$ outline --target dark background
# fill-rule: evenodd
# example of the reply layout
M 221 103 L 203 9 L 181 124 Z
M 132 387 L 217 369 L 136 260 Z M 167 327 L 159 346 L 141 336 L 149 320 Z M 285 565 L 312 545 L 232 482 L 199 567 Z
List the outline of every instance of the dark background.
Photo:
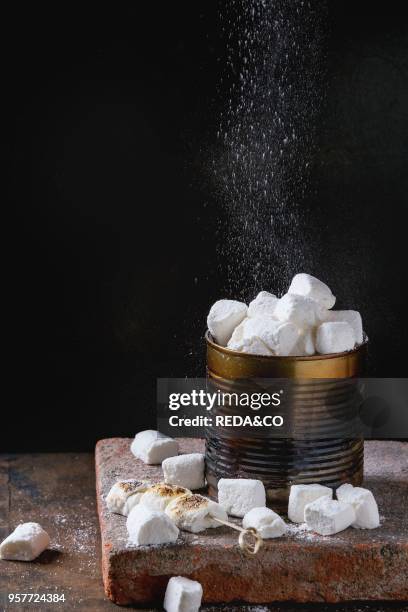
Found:
M 225 294 L 224 263 L 218 255 L 225 215 L 211 181 L 210 162 L 217 149 L 216 130 L 226 94 L 219 82 L 226 63 L 226 46 L 218 18 L 224 2 L 182 1 L 73 9 L 70 5 L 22 7 L 18 5 L 3 17 L 2 49 L 3 164 L 8 174 L 3 186 L 4 299 L 9 311 L 3 320 L 4 392 L 2 451 L 90 449 L 99 437 L 134 435 L 135 431 L 155 424 L 156 378 L 204 374 L 203 336 L 208 305 Z M 316 158 L 312 170 L 312 188 L 304 204 L 314 257 L 313 272 L 327 282 L 340 299 L 337 305 L 361 310 L 370 342 L 369 375 L 387 377 L 406 376 L 406 265 L 408 166 L 408 27 L 402 3 L 347 2 L 330 0 L 327 24 L 327 60 L 326 101 L 321 110 Z M 351 297 L 343 287 L 355 288 Z

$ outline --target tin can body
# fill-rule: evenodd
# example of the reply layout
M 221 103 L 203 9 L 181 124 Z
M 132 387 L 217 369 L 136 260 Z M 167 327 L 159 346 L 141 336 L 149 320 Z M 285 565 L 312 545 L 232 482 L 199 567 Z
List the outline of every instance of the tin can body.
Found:
M 207 378 L 212 390 L 231 395 L 245 392 L 250 395 L 257 391 L 275 393 L 278 387 L 284 387 L 285 399 L 285 409 L 284 418 L 287 424 L 287 434 L 282 435 L 266 428 L 245 430 L 232 427 L 206 427 L 206 473 L 210 494 L 216 497 L 218 478 L 253 478 L 262 480 L 266 489 L 268 499 L 276 505 L 286 504 L 291 484 L 319 483 L 335 488 L 346 482 L 358 485 L 362 483 L 364 446 L 362 436 L 355 427 L 350 426 L 359 409 L 359 393 L 357 376 L 361 374 L 365 351 L 365 345 L 347 353 L 306 357 L 276 357 L 249 355 L 235 352 L 215 344 L 207 332 Z M 242 410 L 239 405 L 230 402 L 213 408 L 213 417 L 233 414 L 248 413 L 248 409 Z

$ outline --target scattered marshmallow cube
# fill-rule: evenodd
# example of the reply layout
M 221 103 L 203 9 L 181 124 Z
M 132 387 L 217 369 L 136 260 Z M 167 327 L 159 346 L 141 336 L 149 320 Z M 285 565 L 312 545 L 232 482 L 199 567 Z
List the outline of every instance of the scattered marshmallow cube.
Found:
M 303 523 L 305 519 L 304 516 L 304 510 L 306 505 L 320 498 L 324 497 L 332 499 L 332 489 L 328 487 L 318 484 L 299 484 L 291 486 L 288 505 L 288 517 L 292 522 L 299 523 Z
M 134 455 L 148 465 L 154 465 L 161 464 L 164 459 L 178 455 L 178 444 L 175 440 L 155 430 L 146 430 L 136 434 L 136 435 L 131 445 L 131 450 Z
M 258 508 L 254 508 L 245 514 L 242 524 L 244 528 L 255 528 L 260 535 L 264 539 L 280 537 L 286 532 L 287 526 L 281 517 L 274 511 L 266 507 L 260 507 Z
M 302 273 L 295 275 L 288 290 L 288 294 L 300 295 L 312 299 L 328 309 L 332 308 L 334 306 L 336 299 L 328 286 L 318 279 L 308 274 Z
M 0 558 L 6 560 L 31 561 L 38 557 L 50 544 L 50 538 L 48 534 L 38 523 L 32 522 L 26 522 L 18 525 L 15 529 L 0 545 Z
M 359 312 L 354 310 L 342 310 L 340 311 L 328 311 L 326 317 L 326 321 L 337 322 L 346 322 L 352 327 L 354 334 L 356 344 L 362 344 L 364 338 L 362 320 L 361 316 Z
M 222 346 L 226 346 L 234 330 L 247 315 L 247 307 L 244 303 L 234 300 L 223 299 L 216 302 L 211 308 L 207 318 L 207 325 L 210 332 L 216 342 Z
M 356 515 L 356 519 L 352 525 L 353 527 L 367 529 L 371 529 L 379 527 L 380 523 L 378 507 L 372 492 L 367 489 L 360 487 L 354 487 L 350 484 L 343 484 L 336 491 L 336 495 L 338 500 L 352 505 Z
M 204 469 L 205 471 L 204 454 L 200 453 L 190 453 L 168 458 L 163 461 L 162 466 L 165 483 L 176 485 L 192 490 L 204 488 L 205 484 Z
M 347 503 L 331 499 L 327 497 L 321 497 L 305 506 L 304 513 L 306 525 L 315 532 L 321 535 L 332 535 L 344 530 L 353 524 L 356 519 L 356 515 L 353 506 Z
M 316 349 L 318 353 L 323 354 L 338 353 L 352 350 L 354 347 L 356 342 L 354 333 L 352 327 L 346 322 L 339 322 L 324 322 L 317 328 L 316 337 Z
M 322 307 L 316 302 L 310 298 L 299 295 L 291 294 L 288 293 L 281 297 L 277 304 L 273 315 L 282 322 L 291 322 L 301 329 L 312 327 L 319 324 L 324 315 Z
M 266 317 L 273 317 L 275 308 L 279 300 L 276 296 L 266 291 L 261 291 L 253 301 L 249 303 L 248 310 L 248 317 L 257 317 L 261 316 Z
M 220 519 L 224 521 L 228 520 L 227 512 L 217 503 L 198 494 L 180 496 L 171 502 L 166 508 L 166 513 L 180 529 L 194 533 L 198 533 L 209 528 L 216 528 L 222 526 L 214 518 Z
M 139 503 L 143 493 L 151 486 L 150 482 L 133 479 L 117 481 L 111 488 L 105 500 L 109 511 L 115 513 L 127 516 L 133 507 Z
M 187 488 L 175 485 L 163 483 L 157 483 L 148 488 L 141 498 L 139 503 L 151 510 L 157 510 L 164 511 L 167 505 L 176 498 L 191 493 Z
M 228 514 L 238 517 L 242 517 L 253 508 L 262 507 L 266 505 L 266 495 L 264 485 L 260 480 L 250 479 L 227 479 L 223 478 L 218 481 L 218 502 Z
M 175 542 L 178 538 L 179 530 L 172 520 L 162 511 L 151 510 L 148 508 L 139 504 L 132 509 L 127 519 L 126 524 L 129 536 L 129 541 L 136 546 L 145 545 L 171 543 Z
M 166 612 L 198 612 L 201 605 L 203 590 L 200 583 L 186 578 L 178 576 L 170 579 L 167 586 L 163 607 Z

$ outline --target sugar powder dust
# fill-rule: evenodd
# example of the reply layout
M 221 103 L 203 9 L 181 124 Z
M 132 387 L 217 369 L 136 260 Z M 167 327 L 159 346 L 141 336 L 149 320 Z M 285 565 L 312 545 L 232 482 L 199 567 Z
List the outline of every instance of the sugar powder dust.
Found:
M 295 272 L 308 269 L 311 257 L 307 236 L 307 214 L 303 205 L 309 188 L 309 175 L 315 149 L 315 131 L 322 103 L 322 86 L 325 69 L 325 39 L 327 10 L 325 1 L 249 0 L 228 0 L 221 9 L 220 18 L 228 52 L 228 62 L 221 89 L 229 91 L 220 120 L 218 135 L 219 152 L 212 162 L 217 194 L 225 209 L 227 221 L 221 246 L 223 258 L 226 263 L 224 292 L 240 299 L 250 299 L 261 289 L 284 291 Z

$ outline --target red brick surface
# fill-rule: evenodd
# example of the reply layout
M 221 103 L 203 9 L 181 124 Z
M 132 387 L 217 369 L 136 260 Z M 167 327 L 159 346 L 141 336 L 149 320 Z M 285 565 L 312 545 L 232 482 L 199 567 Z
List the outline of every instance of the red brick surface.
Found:
M 162 478 L 160 466 L 146 466 L 131 455 L 129 439 L 108 439 L 99 442 L 96 449 L 97 499 L 102 537 L 103 578 L 107 596 L 118 604 L 161 605 L 168 579 L 174 575 L 182 575 L 200 581 L 203 586 L 205 602 L 234 602 L 266 603 L 277 601 L 320 602 L 334 602 L 354 600 L 408 600 L 408 443 L 367 441 L 365 448 L 365 485 L 373 491 L 378 501 L 382 519 L 380 528 L 375 530 L 359 530 L 351 528 L 334 536 L 325 537 L 292 528 L 287 536 L 267 541 L 255 557 L 246 557 L 238 547 L 236 532 L 224 527 L 199 534 L 181 533 L 175 544 L 137 547 L 127 545 L 126 517 L 111 514 L 107 511 L 104 499 L 111 485 L 119 478 L 143 478 L 158 482 Z M 203 451 L 203 440 L 181 439 L 181 452 Z

